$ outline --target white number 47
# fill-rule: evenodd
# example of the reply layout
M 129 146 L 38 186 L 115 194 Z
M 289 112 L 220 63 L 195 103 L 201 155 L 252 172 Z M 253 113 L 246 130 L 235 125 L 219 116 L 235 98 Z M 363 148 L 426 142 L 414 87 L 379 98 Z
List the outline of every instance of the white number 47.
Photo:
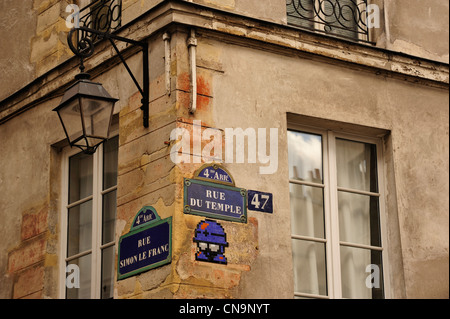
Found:
M 255 206 L 257 209 L 261 209 L 260 208 L 261 203 L 259 199 L 259 194 L 255 194 L 252 199 L 251 204 Z M 261 208 L 262 209 L 264 209 L 270 197 L 267 195 L 261 194 L 261 200 L 265 202 L 264 203 Z

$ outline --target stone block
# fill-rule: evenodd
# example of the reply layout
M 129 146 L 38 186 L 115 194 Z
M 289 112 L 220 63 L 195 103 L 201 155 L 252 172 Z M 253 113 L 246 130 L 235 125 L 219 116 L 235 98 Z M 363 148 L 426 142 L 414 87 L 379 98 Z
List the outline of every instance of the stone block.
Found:
M 30 213 L 23 216 L 22 220 L 21 235 L 21 240 L 25 240 L 40 234 L 47 230 L 47 225 L 48 207 L 46 206 L 39 211 L 35 213 Z
M 197 74 L 197 80 L 196 78 L 197 84 L 197 94 L 209 97 L 213 97 L 212 90 L 212 84 L 213 82 L 212 71 L 207 70 L 199 68 L 198 67 Z
M 225 8 L 230 10 L 235 8 L 235 0 L 197 0 L 193 2 L 197 2 L 203 4 L 216 6 Z
M 50 30 L 46 30 L 46 31 L 34 37 L 31 41 L 31 53 L 30 58 L 31 62 L 35 62 L 39 61 L 55 52 L 58 48 L 59 37 L 57 32 Z
M 118 200 L 117 216 L 117 220 L 125 221 L 125 226 L 123 229 L 119 228 L 117 229 L 120 236 L 121 235 L 129 231 L 132 221 L 140 209 L 144 206 L 154 206 L 157 210 L 161 218 L 166 218 L 171 216 L 171 208 L 162 209 L 162 207 L 169 207 L 173 204 L 174 200 L 175 188 L 175 184 L 170 184 L 170 185 L 155 189 L 153 191 L 131 200 L 120 202 Z M 159 208 L 155 203 L 161 203 Z
M 170 148 L 165 143 L 165 141 L 169 141 L 170 134 L 175 125 L 170 125 L 160 128 L 150 133 L 147 138 L 142 138 L 133 140 L 121 146 L 120 145 L 119 158 L 119 174 L 123 174 L 139 167 L 141 167 L 157 159 L 165 157 L 170 154 Z
M 61 11 L 61 5 L 60 3 L 56 3 L 40 14 L 38 15 L 37 20 L 37 30 L 36 28 L 37 33 L 39 33 L 46 29 L 50 27 L 54 24 L 57 23 L 60 18 L 63 19 L 60 15 Z
M 8 271 L 13 272 L 22 269 L 40 261 L 44 259 L 44 256 L 46 244 L 46 240 L 43 235 L 33 240 L 28 241 L 24 243 L 16 249 L 12 251 L 9 255 L 8 260 Z
M 14 299 L 20 298 L 28 295 L 35 294 L 39 291 L 43 289 L 44 285 L 44 267 L 42 265 L 38 265 L 29 268 L 17 274 L 17 279 L 14 285 L 13 296 Z M 34 296 L 37 297 L 37 295 Z
M 202 37 L 198 44 L 197 51 L 197 64 L 198 70 L 202 70 L 200 68 L 212 70 L 219 72 L 224 72 L 222 57 L 222 51 L 210 41 Z
M 223 130 L 213 128 L 202 121 L 201 126 L 195 125 L 193 120 L 184 118 L 179 118 L 177 121 L 177 128 L 183 128 L 189 133 L 189 150 L 187 147 L 183 148 L 183 141 L 181 141 L 181 137 L 176 141 L 171 141 L 172 145 L 171 152 L 176 151 L 180 154 L 190 154 L 191 156 L 190 162 L 194 163 L 209 162 L 214 161 L 218 162 L 222 161 L 224 154 L 224 134 Z M 221 146 L 221 150 L 215 150 L 214 148 L 216 140 L 215 139 L 221 136 L 221 140 L 217 141 Z M 174 148 L 173 145 L 177 143 L 182 143 Z M 209 129 L 209 134 L 204 133 Z
M 131 171 L 123 175 L 119 175 L 118 182 L 117 202 L 118 206 L 167 186 L 172 183 L 170 172 L 173 168 L 176 165 L 170 161 L 170 158 L 165 158 L 159 159 L 144 165 L 144 166 Z
M 36 10 L 37 13 L 40 14 L 44 12 L 59 2 L 61 1 L 59 0 L 34 0 L 33 5 L 33 9 Z
M 165 76 L 165 74 L 161 74 L 156 78 L 154 80 L 150 81 L 150 101 L 152 101 L 166 95 Z
M 189 110 L 191 103 L 191 93 L 179 90 L 177 93 L 177 110 L 179 111 L 178 115 L 187 118 L 201 118 L 203 122 L 207 123 L 210 125 L 214 124 L 212 113 L 213 115 L 213 109 L 212 111 L 213 103 L 213 98 L 206 96 L 201 95 L 197 94 L 197 108 L 195 114 L 190 114 Z
M 165 98 L 162 98 L 150 104 L 149 128 L 143 126 L 143 112 L 138 108 L 125 114 L 126 111 L 121 112 L 120 121 L 120 146 L 141 138 L 148 139 L 148 134 L 152 134 L 156 130 L 171 124 L 176 120 L 175 108 L 166 103 Z M 132 106 L 126 110 L 130 110 Z M 167 140 L 169 136 L 164 139 Z

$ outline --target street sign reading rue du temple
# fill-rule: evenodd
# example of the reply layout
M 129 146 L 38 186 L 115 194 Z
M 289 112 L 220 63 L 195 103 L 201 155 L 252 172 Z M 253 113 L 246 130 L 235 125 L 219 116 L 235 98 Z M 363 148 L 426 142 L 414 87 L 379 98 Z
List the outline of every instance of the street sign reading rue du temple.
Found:
M 151 269 L 162 266 L 171 262 L 172 250 L 171 237 L 172 239 L 172 217 L 162 220 L 161 219 L 154 208 L 149 206 L 141 209 L 134 219 L 132 227 L 129 233 L 121 237 L 119 241 L 118 264 L 118 280 L 124 279 Z
M 184 179 L 184 213 L 231 221 L 245 223 L 247 222 L 247 193 L 245 189 L 238 188 L 234 187 L 234 180 L 227 170 L 216 164 L 201 167 L 193 179 Z

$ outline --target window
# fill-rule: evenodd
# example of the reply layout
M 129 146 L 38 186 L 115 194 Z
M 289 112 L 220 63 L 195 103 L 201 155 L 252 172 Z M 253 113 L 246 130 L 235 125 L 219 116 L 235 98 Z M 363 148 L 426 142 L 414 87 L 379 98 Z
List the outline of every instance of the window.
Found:
M 369 34 L 366 22 L 366 16 L 367 0 L 286 0 L 287 12 L 287 18 L 288 24 L 299 27 L 317 31 L 353 40 L 369 41 L 368 34 Z
M 113 297 L 115 247 L 115 232 L 116 204 L 118 160 L 118 136 L 110 139 L 99 147 L 94 155 L 87 155 L 83 153 L 76 153 L 75 149 L 67 150 L 63 165 L 63 205 L 61 223 L 62 253 L 63 259 L 61 272 L 64 276 L 61 281 L 61 297 L 71 299 L 103 298 L 104 299 Z M 70 265 L 75 265 L 79 272 L 79 288 L 66 286 L 66 267 Z
M 292 243 L 295 289 L 294 295 L 298 298 L 342 298 L 375 299 L 387 297 L 385 264 L 387 259 L 384 236 L 384 222 L 383 173 L 381 140 L 362 138 L 325 131 L 295 128 L 288 131 L 290 200 L 291 206 Z

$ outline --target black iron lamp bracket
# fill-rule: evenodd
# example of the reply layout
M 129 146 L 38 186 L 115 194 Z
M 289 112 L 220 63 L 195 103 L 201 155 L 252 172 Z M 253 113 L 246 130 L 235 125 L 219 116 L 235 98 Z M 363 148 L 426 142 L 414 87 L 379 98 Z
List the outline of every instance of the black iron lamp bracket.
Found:
M 103 32 L 93 29 L 85 27 L 72 28 L 67 36 L 68 44 L 73 53 L 80 58 L 80 69 L 81 73 L 75 77 L 78 79 L 89 78 L 89 75 L 84 72 L 85 67 L 83 62 L 85 58 L 89 57 L 93 54 L 95 49 L 92 38 L 94 34 L 99 39 L 104 39 L 109 40 L 117 54 L 142 96 L 141 104 L 142 103 L 141 109 L 143 112 L 143 126 L 148 129 L 149 125 L 149 62 L 148 43 L 146 42 L 137 41 L 112 34 L 108 32 Z M 128 43 L 142 48 L 143 58 L 143 87 L 141 87 L 135 76 L 131 71 L 123 56 L 116 45 L 114 40 Z M 74 32 L 79 32 L 75 37 L 78 42 L 75 46 L 73 42 L 74 38 Z

